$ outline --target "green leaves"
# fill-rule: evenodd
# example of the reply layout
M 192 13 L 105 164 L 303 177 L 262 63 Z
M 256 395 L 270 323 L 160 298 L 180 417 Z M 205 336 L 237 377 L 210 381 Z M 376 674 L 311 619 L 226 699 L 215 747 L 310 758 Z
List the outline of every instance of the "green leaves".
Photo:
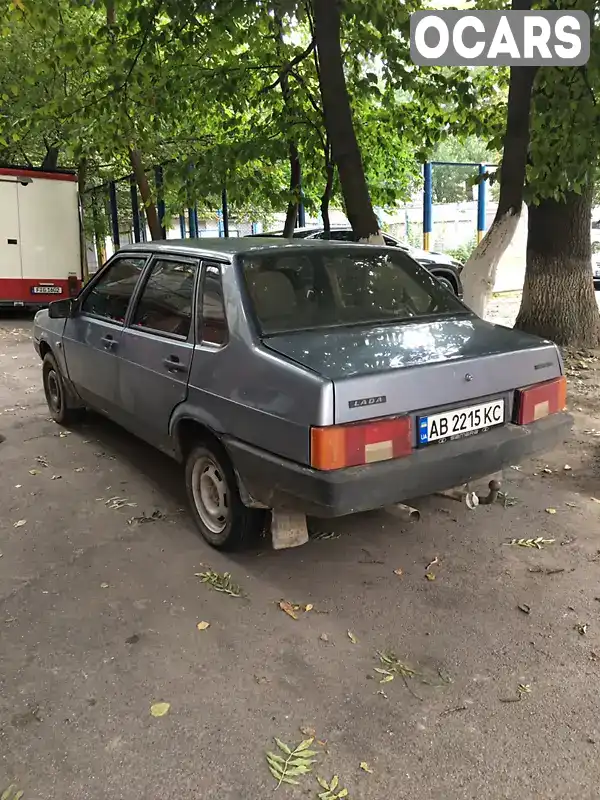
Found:
M 324 791 L 318 794 L 319 800 L 342 800 L 342 798 L 348 798 L 349 794 L 347 788 L 341 788 L 338 776 L 334 775 L 329 783 L 324 779 L 320 777 L 316 777 L 319 784 Z
M 17 789 L 16 785 L 10 785 L 7 789 L 3 791 L 2 795 L 0 796 L 0 800 L 21 800 L 24 794 L 24 792 Z
M 202 583 L 206 583 L 216 591 L 227 594 L 233 597 L 243 597 L 243 591 L 241 587 L 233 582 L 230 573 L 226 572 L 222 574 L 209 569 L 202 573 L 197 573 L 196 576 L 200 578 Z
M 519 539 L 513 539 L 503 544 L 510 546 L 517 546 L 529 548 L 542 549 L 546 545 L 554 544 L 555 539 L 546 539 L 541 537 L 527 539 L 523 538 Z
M 293 750 L 280 739 L 276 738 L 274 740 L 281 753 L 267 752 L 266 759 L 269 770 L 277 782 L 277 789 L 284 783 L 294 785 L 300 784 L 297 778 L 312 772 L 312 763 L 315 763 L 317 752 L 309 749 L 314 740 L 313 738 L 307 739 L 298 744 Z

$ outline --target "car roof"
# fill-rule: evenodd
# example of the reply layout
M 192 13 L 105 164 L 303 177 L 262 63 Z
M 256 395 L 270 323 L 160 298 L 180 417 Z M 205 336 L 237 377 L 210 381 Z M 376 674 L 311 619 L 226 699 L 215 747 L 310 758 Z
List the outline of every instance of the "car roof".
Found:
M 321 249 L 331 247 L 339 250 L 340 243 L 321 240 L 261 238 L 257 237 L 236 237 L 234 238 L 213 238 L 173 239 L 123 245 L 118 252 L 149 252 L 178 253 L 191 256 L 206 255 L 229 261 L 237 254 L 276 249 L 286 250 L 303 248 Z M 358 249 L 367 247 L 372 250 L 372 245 L 349 242 L 345 244 L 349 247 Z

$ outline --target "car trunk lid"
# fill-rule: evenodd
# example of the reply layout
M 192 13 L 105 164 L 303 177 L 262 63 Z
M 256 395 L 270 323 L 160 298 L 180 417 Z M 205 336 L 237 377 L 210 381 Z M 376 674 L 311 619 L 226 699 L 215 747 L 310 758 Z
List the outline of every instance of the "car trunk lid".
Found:
M 432 410 L 463 407 L 487 398 L 506 396 L 511 390 L 552 379 L 562 374 L 562 366 L 557 348 L 551 342 L 467 315 L 459 315 L 435 320 L 366 327 L 344 327 L 277 334 L 266 338 L 263 343 L 270 349 L 334 382 L 335 408 L 335 425 L 386 416 L 421 413 Z M 507 420 L 512 411 L 508 395 Z

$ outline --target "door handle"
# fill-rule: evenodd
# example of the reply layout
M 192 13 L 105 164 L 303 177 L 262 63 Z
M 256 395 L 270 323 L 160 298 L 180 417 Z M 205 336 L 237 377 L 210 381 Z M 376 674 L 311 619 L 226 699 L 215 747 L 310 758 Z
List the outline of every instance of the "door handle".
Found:
M 171 356 L 164 359 L 163 364 L 169 372 L 187 372 L 188 368 L 187 365 L 180 362 L 178 356 Z
M 113 337 L 109 334 L 101 338 L 101 342 L 103 343 L 105 349 L 107 350 L 111 350 L 116 344 L 116 342 Z

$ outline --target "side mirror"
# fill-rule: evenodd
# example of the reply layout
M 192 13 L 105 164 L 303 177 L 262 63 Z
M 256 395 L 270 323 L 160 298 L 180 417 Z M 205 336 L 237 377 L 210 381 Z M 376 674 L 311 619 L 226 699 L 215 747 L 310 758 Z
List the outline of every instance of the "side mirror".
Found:
M 68 298 L 55 301 L 49 304 L 48 310 L 48 314 L 51 319 L 66 319 L 72 316 L 74 308 L 74 304 L 72 299 Z

